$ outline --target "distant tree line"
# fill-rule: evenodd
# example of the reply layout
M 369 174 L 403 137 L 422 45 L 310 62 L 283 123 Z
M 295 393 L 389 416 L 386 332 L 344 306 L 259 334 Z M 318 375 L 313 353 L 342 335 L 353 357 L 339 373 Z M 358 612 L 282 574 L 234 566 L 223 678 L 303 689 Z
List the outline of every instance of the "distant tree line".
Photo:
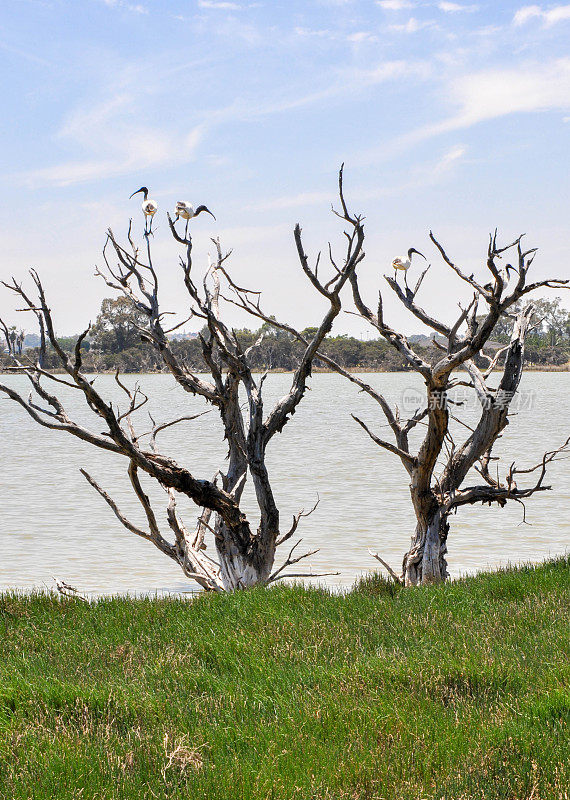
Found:
M 540 298 L 533 301 L 534 311 L 531 320 L 532 327 L 526 338 L 526 357 L 527 363 L 538 365 L 550 365 L 555 366 L 565 364 L 570 360 L 570 312 L 561 306 L 561 297 L 551 300 Z M 503 316 L 497 324 L 494 331 L 493 337 L 497 342 L 505 343 L 509 342 L 512 325 L 512 318 L 522 310 L 522 303 L 518 302 L 513 308 L 510 317 Z
M 103 299 L 97 319 L 89 335 L 82 343 L 85 368 L 94 372 L 116 370 L 129 373 L 164 371 L 164 363 L 158 351 L 141 338 L 141 328 L 145 327 L 145 316 L 134 309 L 125 297 Z M 570 312 L 561 307 L 561 298 L 536 300 L 532 331 L 526 338 L 526 360 L 528 364 L 542 366 L 559 366 L 570 362 Z M 403 358 L 382 339 L 361 340 L 348 335 L 326 336 L 321 350 L 346 369 L 368 371 L 404 371 L 410 368 Z M 263 341 L 251 354 L 252 367 L 259 371 L 269 370 L 290 371 L 296 369 L 304 347 L 288 333 L 266 323 L 256 330 L 240 329 L 235 332 L 243 348 L 250 347 L 263 333 Z M 172 350 L 190 369 L 208 371 L 204 362 L 200 337 L 172 340 Z M 432 360 L 437 357 L 437 348 L 428 337 L 412 336 L 411 340 L 423 357 Z M 493 341 L 499 344 L 508 343 L 513 319 L 505 316 L 500 319 L 494 330 Z M 10 353 L 21 352 L 25 334 L 14 327 L 9 330 Z M 73 352 L 78 336 L 58 337 L 58 342 L 64 351 Z M 58 362 L 53 348 L 48 348 L 46 369 L 57 368 Z M 315 334 L 315 328 L 307 328 L 302 332 L 307 338 Z M 326 365 L 317 358 L 314 363 L 316 368 L 327 369 Z M 9 352 L 6 344 L 0 358 L 6 358 Z M 511 317 L 520 312 L 520 308 L 514 307 Z

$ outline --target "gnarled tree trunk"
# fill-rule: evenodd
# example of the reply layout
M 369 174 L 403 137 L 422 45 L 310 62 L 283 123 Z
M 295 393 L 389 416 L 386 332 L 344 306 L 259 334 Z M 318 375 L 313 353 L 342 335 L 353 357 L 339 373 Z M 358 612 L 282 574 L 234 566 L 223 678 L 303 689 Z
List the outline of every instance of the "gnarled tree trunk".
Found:
M 449 526 L 445 509 L 440 506 L 434 497 L 429 511 L 418 519 L 415 531 L 411 541 L 410 550 L 404 555 L 402 570 L 402 582 L 407 586 L 440 582 L 446 580 L 448 574 L 446 557 Z
M 220 528 L 220 537 L 216 539 L 216 547 L 217 555 L 220 566 L 220 578 L 226 591 L 249 588 L 261 584 L 266 584 L 272 573 L 275 555 L 275 548 L 274 544 L 263 550 L 256 547 L 240 547 L 228 537 L 224 533 Z

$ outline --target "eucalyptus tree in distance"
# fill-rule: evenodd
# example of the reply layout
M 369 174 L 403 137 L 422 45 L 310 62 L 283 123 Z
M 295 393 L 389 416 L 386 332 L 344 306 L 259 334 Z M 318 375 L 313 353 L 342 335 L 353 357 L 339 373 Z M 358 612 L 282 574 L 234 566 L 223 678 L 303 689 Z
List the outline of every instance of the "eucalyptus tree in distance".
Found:
M 557 450 L 546 453 L 537 465 L 519 470 L 513 461 L 503 477 L 490 469 L 494 445 L 509 422 L 509 411 L 520 382 L 524 360 L 524 346 L 533 311 L 532 303 L 522 306 L 514 316 L 509 310 L 540 287 L 568 288 L 569 280 L 557 279 L 528 282 L 528 274 L 537 249 L 523 250 L 520 237 L 507 247 L 498 247 L 496 231 L 490 238 L 486 262 L 487 278 L 480 281 L 472 275 L 467 275 L 452 261 L 431 232 L 430 239 L 445 263 L 474 292 L 471 301 L 452 324 L 441 322 L 415 302 L 429 265 L 421 274 L 414 289 L 402 288 L 395 277 L 384 276 L 401 303 L 420 321 L 443 339 L 445 344 L 434 343 L 442 352 L 430 363 L 416 351 L 405 336 L 391 327 L 384 318 L 382 292 L 375 311 L 362 298 L 357 269 L 351 271 L 349 278 L 357 314 L 373 326 L 380 336 L 400 354 L 410 368 L 421 375 L 425 384 L 425 404 L 408 419 L 402 419 L 398 408 L 392 408 L 384 396 L 356 375 L 347 372 L 321 349 L 318 357 L 374 399 L 380 406 L 394 437 L 393 443 L 380 438 L 360 419 L 353 416 L 375 443 L 399 458 L 407 474 L 416 523 L 409 550 L 404 554 L 401 574 L 397 573 L 378 554 L 374 554 L 397 582 L 407 586 L 444 581 L 448 575 L 446 555 L 450 515 L 462 506 L 478 503 L 496 503 L 502 507 L 510 500 L 522 503 L 533 494 L 550 489 L 544 482 L 548 464 L 570 444 L 570 438 Z M 458 419 L 449 391 L 459 385 L 473 392 L 482 411 L 474 429 Z M 484 352 L 498 320 L 510 316 L 512 331 L 510 343 L 490 356 Z M 287 331 L 306 345 L 306 338 L 290 326 L 277 322 L 244 295 L 240 297 L 241 306 L 253 315 Z M 343 221 L 357 225 L 359 218 L 349 213 L 343 194 L 343 172 L 341 167 L 339 185 Z M 450 418 L 470 430 L 463 443 L 457 444 L 450 426 Z M 425 427 L 425 434 L 417 451 L 412 453 L 409 438 L 416 426 Z M 497 262 L 508 251 L 514 252 L 516 268 L 509 264 L 503 270 Z M 524 488 L 517 486 L 518 475 L 538 475 L 534 484 Z M 500 364 L 502 373 L 496 386 L 491 388 L 492 376 Z M 482 483 L 465 482 L 474 472 L 479 473 Z M 305 269 L 308 262 L 298 239 L 299 254 Z M 488 362 L 483 370 L 478 364 Z
M 254 377 L 249 356 L 262 340 L 243 350 L 235 333 L 222 318 L 223 290 L 246 298 L 255 306 L 261 293 L 238 286 L 230 276 L 219 241 L 213 239 L 217 259 L 202 272 L 198 283 L 192 260 L 192 240 L 187 226 L 181 234 L 169 215 L 170 232 L 182 248 L 180 267 L 189 303 L 189 318 L 198 318 L 208 331 L 200 337 L 203 357 L 211 376 L 208 380 L 192 371 L 174 355 L 168 335 L 185 321 L 167 330 L 164 326 L 165 315 L 159 304 L 159 272 L 153 261 L 150 230 L 145 227 L 143 252 L 135 245 L 129 225 L 128 242 L 124 247 L 109 230 L 103 252 L 105 267 L 97 271 L 111 288 L 129 301 L 146 322 L 139 333 L 160 353 L 162 360 L 179 385 L 191 395 L 201 397 L 220 414 L 229 451 L 227 464 L 213 480 L 198 478 L 158 448 L 157 437 L 167 427 L 195 418 L 195 414 L 153 425 L 147 434 L 136 431 L 141 410 L 148 399 L 139 386 L 131 391 L 116 374 L 117 383 L 125 393 L 125 408 L 121 410 L 104 398 L 82 370 L 82 344 L 90 328 L 79 337 L 72 357 L 59 346 L 43 286 L 36 271 L 30 271 L 36 294 L 32 297 L 15 279 L 4 284 L 37 319 L 42 340 L 36 363 L 12 354 L 12 371 L 27 375 L 32 388 L 28 399 L 8 385 L 0 384 L 0 392 L 21 406 L 36 423 L 52 430 L 69 433 L 93 446 L 126 457 L 128 478 L 147 518 L 146 529 L 130 522 L 107 491 L 86 470 L 81 471 L 127 529 L 149 541 L 179 565 L 187 576 L 208 590 L 235 590 L 303 574 L 287 572 L 287 568 L 313 553 L 296 556 L 294 544 L 281 566 L 274 570 L 276 549 L 293 537 L 303 513 L 295 515 L 289 529 L 283 532 L 266 462 L 266 450 L 274 436 L 282 430 L 303 398 L 316 354 L 341 309 L 340 293 L 363 257 L 364 229 L 360 218 L 344 216 L 347 246 L 341 266 L 334 264 L 334 273 L 326 283 L 308 266 L 300 251 L 302 268 L 314 287 L 327 299 L 327 310 L 314 334 L 308 338 L 287 394 L 265 415 L 262 393 L 265 375 Z M 71 418 L 55 392 L 61 383 L 78 391 L 99 425 L 105 425 L 104 433 L 96 433 Z M 171 538 L 163 535 L 155 512 L 141 482 L 141 473 L 157 481 L 169 495 L 166 516 Z M 176 496 L 186 496 L 203 509 L 194 531 L 187 530 L 177 514 Z M 259 525 L 255 530 L 240 505 L 247 477 L 252 479 L 259 512 Z M 44 357 L 49 343 L 65 376 L 50 374 L 44 367 Z M 213 559 L 204 552 L 207 531 L 213 534 L 217 558 Z M 245 412 L 240 403 L 239 388 L 245 388 Z M 299 249 L 302 233 L 297 225 L 294 236 Z

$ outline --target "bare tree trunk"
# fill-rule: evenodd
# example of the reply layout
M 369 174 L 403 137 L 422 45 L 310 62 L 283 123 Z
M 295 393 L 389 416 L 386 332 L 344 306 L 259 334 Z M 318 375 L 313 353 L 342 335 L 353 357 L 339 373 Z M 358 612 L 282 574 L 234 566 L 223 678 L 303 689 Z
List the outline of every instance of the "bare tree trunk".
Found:
M 262 552 L 256 547 L 240 548 L 228 537 L 224 535 L 223 525 L 220 529 L 220 538 L 216 540 L 216 548 L 220 566 L 220 578 L 226 591 L 248 588 L 257 585 L 266 583 L 271 574 L 275 556 L 275 546 L 267 548 Z
M 403 560 L 402 577 L 404 585 L 409 586 L 445 581 L 448 576 L 446 556 L 449 527 L 445 510 L 433 499 L 430 509 L 425 515 L 419 514 L 415 531 L 411 541 L 410 549 L 405 555 Z
M 265 448 L 263 442 L 262 413 L 262 405 L 260 405 L 259 414 L 255 413 L 250 421 L 250 428 L 247 440 L 247 463 L 244 454 L 245 450 L 234 443 L 230 448 L 230 469 L 226 478 L 228 482 L 227 491 L 234 494 L 239 503 L 243 489 L 243 484 L 239 485 L 235 478 L 238 470 L 232 470 L 232 459 L 238 464 L 243 459 L 245 467 L 249 467 L 260 513 L 260 521 L 258 529 L 253 539 L 242 548 L 237 546 L 221 520 L 216 532 L 216 547 L 221 570 L 221 578 L 227 590 L 243 588 L 266 582 L 272 573 L 279 533 L 280 516 L 273 494 L 267 469 L 265 463 Z M 254 398 L 253 408 L 262 403 L 260 398 Z

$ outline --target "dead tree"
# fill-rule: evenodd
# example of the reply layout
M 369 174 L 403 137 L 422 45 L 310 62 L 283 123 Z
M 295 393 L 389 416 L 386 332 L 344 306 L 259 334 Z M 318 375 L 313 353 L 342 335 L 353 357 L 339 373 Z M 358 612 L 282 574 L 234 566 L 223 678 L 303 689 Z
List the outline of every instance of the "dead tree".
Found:
M 426 405 L 407 420 L 401 420 L 397 408 L 393 412 L 383 398 L 377 398 L 394 436 L 394 443 L 384 441 L 371 432 L 361 420 L 355 418 L 377 445 L 398 455 L 410 479 L 410 493 L 417 521 L 410 548 L 403 558 L 402 574 L 393 576 L 407 586 L 442 581 L 448 577 L 446 557 L 450 515 L 463 506 L 478 503 L 497 504 L 502 507 L 511 500 L 522 504 L 535 493 L 552 489 L 544 482 L 548 464 L 570 444 L 570 438 L 557 450 L 546 453 L 537 465 L 521 470 L 512 462 L 501 479 L 498 466 L 491 475 L 490 462 L 499 460 L 493 456 L 493 447 L 509 422 L 511 404 L 519 386 L 524 363 L 524 347 L 533 309 L 531 301 L 514 318 L 510 344 L 490 356 L 484 352 L 497 322 L 515 303 L 541 287 L 558 288 L 568 287 L 569 280 L 553 279 L 529 282 L 528 275 L 536 253 L 536 248 L 523 250 L 521 236 L 507 246 L 498 247 L 496 230 L 489 239 L 485 268 L 488 272 L 486 283 L 468 275 L 450 259 L 443 247 L 430 231 L 430 239 L 447 267 L 473 290 L 472 299 L 452 324 L 447 324 L 428 313 L 415 301 L 428 268 L 421 274 L 414 289 L 402 289 L 396 279 L 386 275 L 386 281 L 399 300 L 417 319 L 443 337 L 445 344 L 438 346 L 442 354 L 429 363 L 415 352 L 406 338 L 388 325 L 384 318 L 381 292 L 376 312 L 370 309 L 361 296 L 357 274 L 350 278 L 356 309 L 423 379 L 426 387 Z M 475 393 L 480 408 L 480 420 L 472 428 L 459 419 L 449 391 L 460 384 Z M 409 432 L 421 422 L 426 432 L 416 453 L 410 451 Z M 450 429 L 450 418 L 469 431 L 463 443 L 457 443 Z M 502 268 L 498 261 L 509 251 L 515 256 L 516 268 L 509 264 Z M 519 487 L 517 475 L 538 475 L 531 485 Z M 492 386 L 495 368 L 500 370 L 496 385 Z M 478 474 L 482 482 L 470 483 L 474 472 Z M 482 360 L 488 362 L 483 370 L 476 365 Z
M 72 357 L 65 353 L 56 339 L 51 312 L 38 274 L 30 271 L 37 297 L 32 298 L 15 279 L 5 284 L 37 319 L 41 338 L 38 361 L 33 363 L 12 353 L 12 370 L 27 375 L 33 389 L 27 399 L 7 385 L 0 384 L 0 391 L 21 406 L 36 423 L 53 430 L 64 431 L 94 446 L 126 457 L 128 478 L 146 516 L 147 528 L 136 526 L 121 511 L 109 493 L 85 469 L 81 472 L 128 530 L 146 539 L 180 565 L 186 575 L 208 590 L 231 590 L 269 583 L 287 577 L 305 577 L 286 569 L 317 551 L 297 556 L 295 544 L 281 566 L 274 570 L 276 549 L 293 538 L 304 511 L 294 516 L 290 529 L 283 531 L 266 463 L 266 449 L 275 435 L 282 431 L 302 399 L 316 354 L 341 309 L 340 294 L 363 256 L 364 231 L 359 217 L 348 224 L 346 255 L 326 284 L 308 266 L 302 254 L 300 227 L 294 228 L 303 271 L 327 301 L 327 309 L 314 336 L 307 340 L 288 392 L 266 415 L 262 393 L 265 376 L 254 376 L 248 356 L 262 341 L 245 350 L 222 316 L 222 285 L 258 306 L 260 293 L 236 285 L 227 270 L 227 259 L 218 240 L 214 240 L 215 258 L 197 281 L 192 260 L 192 241 L 187 223 L 183 234 L 168 216 L 171 233 L 182 248 L 180 267 L 189 302 L 189 316 L 176 326 L 165 328 L 165 313 L 159 307 L 159 274 L 152 260 L 151 231 L 145 228 L 143 254 L 135 244 L 130 225 L 126 247 L 109 231 L 103 252 L 105 267 L 97 271 L 110 287 L 124 295 L 148 320 L 140 335 L 159 352 L 162 360 L 179 385 L 191 395 L 201 397 L 220 414 L 228 447 L 227 464 L 212 481 L 196 477 L 158 449 L 157 437 L 162 429 L 195 418 L 189 415 L 160 424 L 153 423 L 151 432 L 141 433 L 135 429 L 137 415 L 148 399 L 139 386 L 130 391 L 117 374 L 115 379 L 125 395 L 126 406 L 122 411 L 102 396 L 82 370 L 82 344 L 90 328 L 79 337 Z M 201 339 L 202 353 L 211 377 L 204 380 L 177 358 L 170 345 L 169 334 L 192 318 L 199 319 L 208 331 Z M 106 427 L 103 433 L 95 433 L 71 419 L 59 398 L 47 387 L 63 383 L 79 392 L 96 419 Z M 156 480 L 168 495 L 166 517 L 171 533 L 170 540 L 161 532 L 157 515 L 141 483 L 141 473 Z M 184 495 L 202 508 L 195 530 L 188 531 L 177 514 L 176 496 Z M 240 505 L 247 477 L 253 481 L 260 521 L 255 531 Z M 44 367 L 44 356 L 49 342 L 66 377 L 50 374 Z M 217 559 L 210 558 L 204 550 L 207 531 L 213 534 Z M 245 412 L 241 404 L 239 389 L 245 389 Z
M 552 488 L 544 483 L 548 464 L 570 445 L 570 438 L 557 450 L 546 453 L 538 464 L 526 469 L 518 469 L 513 462 L 502 479 L 490 471 L 494 445 L 509 422 L 510 405 L 518 389 L 524 362 L 524 345 L 533 310 L 532 303 L 527 304 L 517 316 L 508 313 L 513 305 L 540 287 L 568 288 L 569 280 L 554 279 L 528 282 L 528 274 L 537 249 L 523 250 L 522 236 L 506 247 L 498 247 L 496 230 L 490 237 L 486 262 L 487 283 L 467 274 L 453 262 L 430 231 L 430 239 L 444 262 L 474 292 L 471 301 L 450 325 L 427 313 L 415 300 L 429 267 L 421 274 L 413 290 L 389 275 L 384 278 L 399 300 L 418 320 L 444 339 L 445 345 L 434 344 L 442 351 L 432 364 L 416 351 L 405 336 L 389 326 L 384 317 L 382 295 L 379 291 L 377 310 L 372 310 L 362 298 L 356 268 L 349 277 L 357 314 L 373 326 L 380 336 L 400 354 L 410 368 L 420 374 L 425 383 L 426 403 L 409 419 L 402 419 L 398 408 L 392 408 L 384 396 L 357 376 L 346 371 L 321 349 L 319 358 L 370 396 L 379 404 L 394 437 L 393 443 L 380 438 L 359 418 L 353 417 L 378 446 L 399 457 L 408 476 L 411 499 L 417 522 L 410 546 L 403 559 L 402 572 L 398 574 L 377 554 L 373 554 L 398 582 L 407 586 L 444 581 L 448 576 L 446 557 L 450 515 L 462 506 L 478 503 L 505 505 L 509 499 L 521 503 L 534 494 Z M 475 393 L 482 413 L 478 422 L 473 428 L 458 419 L 449 391 L 457 386 L 467 387 Z M 497 322 L 503 315 L 512 316 L 513 326 L 510 344 L 491 356 L 484 352 Z M 290 326 L 280 323 L 241 294 L 240 305 L 254 315 L 290 333 L 306 344 L 302 334 Z M 350 215 L 343 194 L 343 173 L 341 167 L 339 184 L 342 212 L 338 214 L 348 225 L 357 225 L 362 218 Z M 455 442 L 449 419 L 456 420 L 468 430 L 468 437 L 460 444 Z M 416 425 L 426 429 L 417 453 L 411 451 L 409 437 Z M 514 252 L 517 266 L 501 267 L 497 262 L 509 251 Z M 519 488 L 517 475 L 538 475 L 533 485 Z M 307 260 L 299 239 L 296 244 L 305 271 Z M 479 473 L 482 483 L 464 483 L 474 472 Z M 495 388 L 490 384 L 500 364 L 502 373 Z M 487 367 L 481 370 L 476 364 L 487 361 Z

